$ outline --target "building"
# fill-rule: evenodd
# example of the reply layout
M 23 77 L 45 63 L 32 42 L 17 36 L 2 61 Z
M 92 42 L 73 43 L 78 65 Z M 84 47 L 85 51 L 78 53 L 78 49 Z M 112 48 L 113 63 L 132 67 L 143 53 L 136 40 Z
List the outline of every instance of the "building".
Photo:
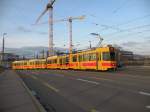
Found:
M 123 49 L 117 49 L 116 47 L 116 58 L 118 66 L 127 65 L 129 65 L 132 60 L 133 62 L 134 56 L 133 52 L 129 51 L 121 50 Z
M 15 60 L 18 60 L 19 58 L 19 56 L 12 53 L 4 53 L 4 56 L 3 53 L 0 53 L 0 66 L 6 67 L 7 68 L 11 66 L 11 62 Z

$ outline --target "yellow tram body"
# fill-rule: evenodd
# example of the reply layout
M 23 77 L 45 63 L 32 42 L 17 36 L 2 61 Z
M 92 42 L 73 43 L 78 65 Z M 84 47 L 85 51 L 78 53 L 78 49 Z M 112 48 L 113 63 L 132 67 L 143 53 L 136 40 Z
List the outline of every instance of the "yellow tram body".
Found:
M 47 69 L 58 69 L 59 68 L 58 57 L 59 56 L 50 56 L 52 57 L 48 57 L 47 60 Z
M 116 63 L 115 48 L 110 46 L 106 47 L 103 47 L 91 49 L 83 51 L 78 52 L 76 53 L 68 54 L 57 56 L 53 56 L 49 57 L 46 59 L 37 59 L 25 60 L 17 61 L 13 62 L 12 67 L 12 69 L 48 69 L 63 69 L 68 70 L 66 69 L 83 70 L 98 70 L 105 71 L 111 69 L 116 69 Z
M 45 69 L 46 67 L 46 59 L 31 59 L 33 60 L 29 60 L 28 67 L 28 69 Z

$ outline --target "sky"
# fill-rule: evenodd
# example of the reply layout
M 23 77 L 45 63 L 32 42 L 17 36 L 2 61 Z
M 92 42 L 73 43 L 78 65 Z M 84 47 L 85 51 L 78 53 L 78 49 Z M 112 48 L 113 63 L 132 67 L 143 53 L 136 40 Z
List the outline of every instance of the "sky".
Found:
M 97 45 L 99 39 L 89 33 L 96 33 L 100 34 L 103 39 L 103 45 L 110 44 L 121 46 L 123 49 L 132 51 L 138 54 L 150 55 L 150 0 L 56 0 L 54 7 L 54 20 L 58 20 L 70 17 L 70 16 L 75 17 L 82 16 L 80 15 L 84 15 L 87 17 L 83 20 L 73 20 L 73 43 L 74 47 L 81 48 L 87 48 L 89 45 L 89 41 L 91 41 L 93 47 Z M 2 40 L 3 33 L 7 33 L 6 37 L 6 47 L 11 48 L 16 48 L 34 46 L 48 46 L 48 13 L 45 14 L 37 25 L 33 25 L 38 17 L 42 12 L 46 6 L 49 0 L 0 0 L 0 40 Z M 69 29 L 68 22 L 55 22 L 54 25 L 54 47 L 68 47 L 69 43 Z M 2 45 L 2 41 L 0 41 L 0 46 Z M 39 24 L 44 22 L 46 24 Z

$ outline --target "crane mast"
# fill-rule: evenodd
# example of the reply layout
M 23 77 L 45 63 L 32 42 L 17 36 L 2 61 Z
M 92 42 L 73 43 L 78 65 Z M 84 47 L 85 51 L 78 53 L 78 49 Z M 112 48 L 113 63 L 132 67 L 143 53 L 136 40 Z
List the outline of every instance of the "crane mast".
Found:
M 73 48 L 72 39 L 72 19 L 70 18 L 68 19 L 69 23 L 69 53 L 72 53 L 72 46 Z
M 53 4 L 54 4 L 56 0 L 49 0 L 49 2 L 46 6 L 44 10 L 41 14 L 36 21 L 35 25 L 36 24 L 37 24 L 43 15 L 48 11 L 49 12 L 49 16 L 48 20 L 49 28 L 48 27 L 49 31 L 49 48 L 48 52 L 49 50 L 49 55 L 54 55 L 53 44 L 54 46 L 53 41 Z
M 54 55 L 53 46 L 54 45 L 53 42 L 53 7 L 52 5 L 49 9 L 49 55 Z M 50 3 L 52 3 L 52 0 L 50 0 Z

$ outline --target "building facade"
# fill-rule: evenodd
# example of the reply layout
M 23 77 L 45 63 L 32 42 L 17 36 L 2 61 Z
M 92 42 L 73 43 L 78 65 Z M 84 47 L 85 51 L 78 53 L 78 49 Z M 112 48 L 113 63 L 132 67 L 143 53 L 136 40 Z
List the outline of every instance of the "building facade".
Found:
M 11 67 L 11 62 L 19 59 L 19 56 L 12 53 L 3 53 L 5 54 L 1 53 L 0 54 L 0 66 L 6 67 L 7 68 Z

